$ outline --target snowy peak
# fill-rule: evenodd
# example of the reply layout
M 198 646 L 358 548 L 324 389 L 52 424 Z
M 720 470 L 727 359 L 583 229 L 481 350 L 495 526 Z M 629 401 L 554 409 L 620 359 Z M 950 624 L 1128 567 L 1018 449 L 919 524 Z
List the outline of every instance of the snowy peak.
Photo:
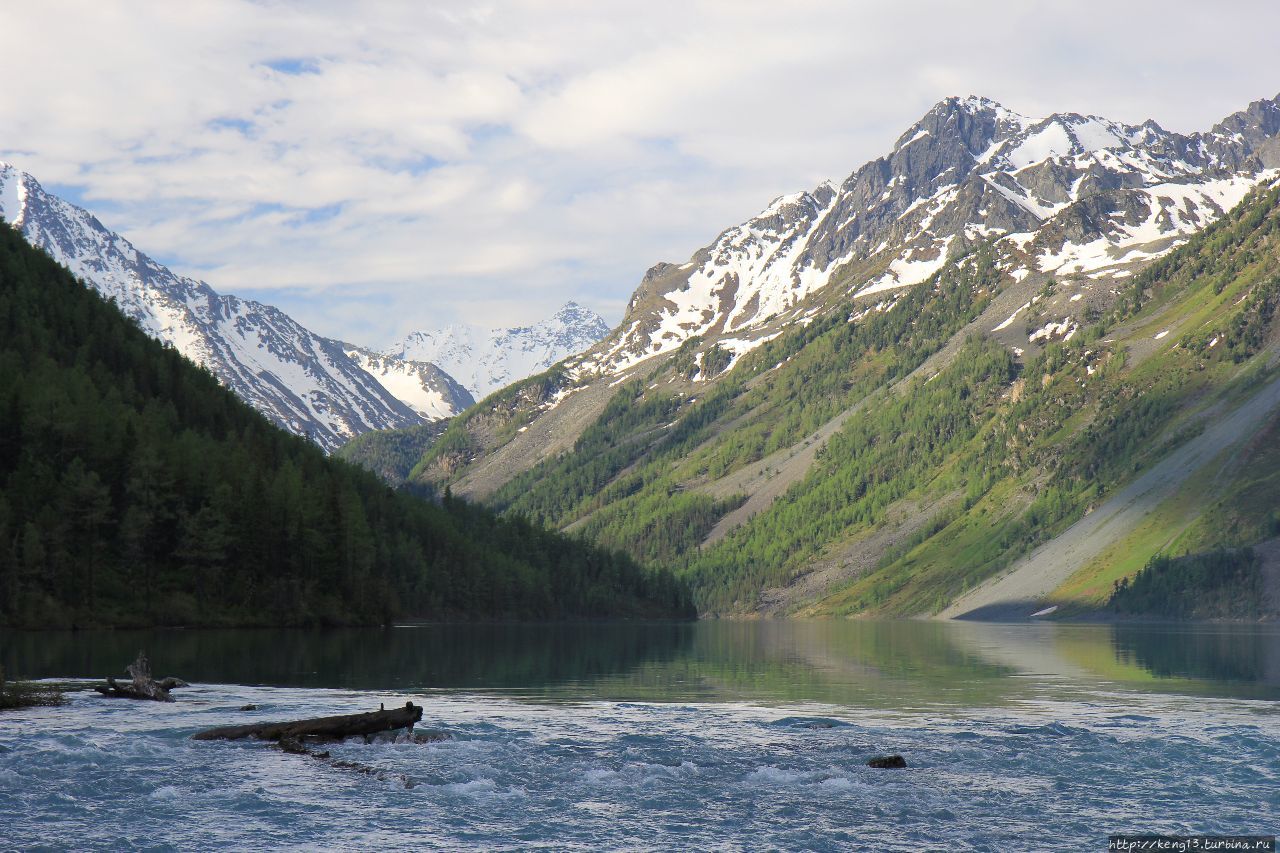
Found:
M 1137 264 L 1167 252 L 1220 216 L 1280 164 L 1280 110 L 1275 101 L 1259 101 L 1219 123 L 1211 132 L 1188 136 L 1167 131 L 1152 120 L 1133 126 L 1096 116 L 1060 112 L 1043 118 L 1023 116 L 986 97 L 944 98 L 902 134 L 888 154 L 857 169 L 842 182 L 779 197 L 752 218 L 726 230 L 684 264 L 657 264 L 646 273 L 617 332 L 570 365 L 579 375 L 614 374 L 701 336 L 738 355 L 841 297 L 866 296 L 919 283 L 977 242 L 995 242 L 1013 279 L 1035 272 L 1123 277 Z M 838 294 L 825 292 L 835 280 L 842 284 Z
M 1127 149 L 1136 146 L 1149 146 L 1171 135 L 1151 120 L 1136 128 L 1096 116 L 1073 113 L 1056 113 L 1043 118 L 1029 117 L 1013 111 L 990 99 L 971 95 L 965 99 L 949 98 L 941 102 L 899 140 L 895 151 L 918 139 L 952 137 L 961 141 L 977 163 L 985 164 L 1000 156 L 1004 157 L 1003 164 L 1017 169 L 1052 158 L 1081 155 L 1107 149 Z
M 548 320 L 548 324 L 559 324 L 563 329 L 584 330 L 596 330 L 603 329 L 605 334 L 609 334 L 609 324 L 604 322 L 604 318 L 587 307 L 582 306 L 573 301 L 569 301 Z
M 596 312 L 570 301 L 548 319 L 530 326 L 492 329 L 460 324 L 412 333 L 383 354 L 390 357 L 431 362 L 458 379 L 476 399 L 481 399 L 496 390 L 524 378 L 541 372 L 567 357 L 589 348 L 607 335 L 611 328 Z
M 918 152 L 925 152 L 946 163 L 947 167 L 960 165 L 964 154 L 977 161 L 981 161 L 992 146 L 1023 132 L 1035 121 L 1005 108 L 997 103 L 985 98 L 971 96 L 965 99 L 950 97 L 938 103 L 906 132 L 894 146 L 894 155 L 913 147 Z
M 590 346 L 608 334 L 610 327 L 598 314 L 573 302 L 568 302 L 550 318 L 531 326 L 491 330 L 490 337 L 501 347 L 514 347 L 526 352 L 542 352 L 542 359 L 551 358 L 542 367 L 548 367 L 565 356 L 574 354 Z
M 331 451 L 356 434 L 372 430 L 407 426 L 454 415 L 473 402 L 469 394 L 435 366 L 407 361 L 396 362 L 312 333 L 279 309 L 250 300 L 219 294 L 205 283 L 177 275 L 137 250 L 128 240 L 112 232 L 88 212 L 45 191 L 31 175 L 0 162 L 0 215 L 23 234 L 26 240 L 69 268 L 72 273 L 107 297 L 151 336 L 171 344 L 187 357 L 210 370 L 228 388 L 280 426 L 310 438 Z
M 1029 126 L 1010 140 L 991 149 L 991 157 L 1000 158 L 1002 164 L 1015 172 L 1035 164 L 1054 159 L 1088 154 L 1109 149 L 1124 149 L 1130 147 L 1128 141 L 1131 135 L 1128 130 L 1108 121 L 1075 115 L 1054 115 Z
M 394 397 L 404 403 L 425 421 L 435 421 L 452 417 L 476 402 L 468 390 L 435 364 L 393 357 L 360 347 L 344 345 L 344 353 Z

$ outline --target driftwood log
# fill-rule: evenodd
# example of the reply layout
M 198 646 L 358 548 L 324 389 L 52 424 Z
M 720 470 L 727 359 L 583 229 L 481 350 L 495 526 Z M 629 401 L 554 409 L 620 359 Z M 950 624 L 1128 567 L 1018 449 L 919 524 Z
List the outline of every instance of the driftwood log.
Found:
M 290 754 L 305 755 L 324 761 L 337 768 L 351 770 L 383 780 L 394 779 L 408 788 L 414 788 L 415 782 L 404 774 L 394 774 L 357 762 L 333 758 L 329 752 L 310 749 L 309 742 L 338 740 L 354 736 L 368 736 L 398 729 L 411 729 L 422 718 L 423 709 L 408 701 L 403 708 L 294 721 L 218 727 L 199 732 L 191 737 L 196 740 L 233 740 L 253 737 L 258 739 L 275 741 L 280 749 Z M 429 734 L 413 740 L 420 743 L 441 739 L 438 735 Z
M 403 708 L 303 720 L 218 727 L 199 732 L 191 737 L 196 740 L 232 740 L 252 737 L 281 742 L 288 740 L 300 742 L 305 738 L 329 740 L 339 740 L 347 737 L 371 735 L 403 728 L 412 729 L 413 725 L 422 719 L 423 708 L 408 701 Z
M 134 663 L 125 668 L 132 681 L 124 684 L 119 683 L 112 677 L 108 676 L 105 685 L 97 685 L 93 688 L 102 695 L 113 698 L 146 699 L 167 702 L 175 701 L 169 691 L 179 687 L 189 686 L 185 681 L 172 677 L 156 680 L 151 675 L 149 661 L 144 652 L 140 651 Z

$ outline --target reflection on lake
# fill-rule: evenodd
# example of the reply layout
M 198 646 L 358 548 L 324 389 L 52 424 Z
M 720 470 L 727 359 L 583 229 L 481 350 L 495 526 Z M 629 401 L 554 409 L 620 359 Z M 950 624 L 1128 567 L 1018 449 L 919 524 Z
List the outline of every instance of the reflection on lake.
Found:
M 490 692 L 541 701 L 606 700 L 676 702 L 748 701 L 767 704 L 803 701 L 876 708 L 987 707 L 1032 698 L 1047 690 L 1062 692 L 1108 688 L 1226 697 L 1280 698 L 1280 627 L 1251 625 L 1105 625 L 836 621 L 756 621 L 683 624 L 433 625 L 317 632 L 274 630 L 0 633 L 0 662 L 8 673 L 25 677 L 97 677 L 120 673 L 140 647 L 148 651 L 159 674 L 175 674 L 194 682 L 408 691 L 427 690 Z

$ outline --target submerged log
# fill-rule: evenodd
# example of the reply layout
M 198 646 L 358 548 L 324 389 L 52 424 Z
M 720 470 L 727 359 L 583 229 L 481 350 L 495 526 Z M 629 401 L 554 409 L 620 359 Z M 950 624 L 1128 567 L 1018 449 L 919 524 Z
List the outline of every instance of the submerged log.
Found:
M 185 681 L 172 677 L 156 680 L 151 675 L 149 661 L 144 652 L 140 651 L 135 662 L 127 667 L 127 671 L 131 678 L 131 683 L 119 684 L 114 677 L 108 676 L 105 685 L 96 685 L 93 689 L 105 696 L 113 698 L 146 699 L 167 702 L 175 701 L 169 692 L 175 688 L 190 686 Z
M 357 714 L 326 717 L 303 720 L 219 727 L 199 732 L 191 737 L 196 740 L 231 740 L 253 737 L 264 740 L 283 741 L 287 739 L 299 742 L 304 738 L 339 740 L 347 737 L 369 735 L 404 728 L 410 729 L 422 718 L 423 708 L 408 701 L 403 708 Z
M 374 767 L 357 762 L 333 758 L 328 750 L 320 751 L 311 749 L 300 739 L 293 737 L 284 737 L 277 742 L 276 747 L 289 754 L 304 755 L 326 762 L 332 766 L 337 768 L 350 770 L 377 778 L 382 781 L 393 779 L 400 782 L 406 789 L 413 789 L 417 783 L 407 775 L 398 773 L 392 774 Z

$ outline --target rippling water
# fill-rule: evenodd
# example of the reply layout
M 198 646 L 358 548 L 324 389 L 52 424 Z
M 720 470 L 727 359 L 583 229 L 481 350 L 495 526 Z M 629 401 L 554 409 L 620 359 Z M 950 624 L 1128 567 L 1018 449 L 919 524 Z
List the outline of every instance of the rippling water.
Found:
M 1280 825 L 1280 636 L 1268 630 L 844 623 L 711 624 L 688 626 L 583 626 L 575 628 L 424 628 L 330 634 L 267 632 L 0 636 L 5 670 L 47 677 L 90 676 L 120 669 L 145 642 L 159 671 L 199 681 L 170 704 L 118 701 L 76 691 L 68 707 L 5 713 L 0 724 L 0 847 L 193 848 L 553 848 L 896 849 L 1102 849 L 1108 832 L 1271 833 Z M 360 711 L 409 700 L 425 705 L 423 725 L 451 735 L 441 743 L 351 742 L 332 746 L 333 754 L 378 769 L 369 777 L 255 743 L 190 741 L 190 733 L 213 725 Z M 910 764 L 906 771 L 872 771 L 864 760 L 880 753 L 901 753 Z

